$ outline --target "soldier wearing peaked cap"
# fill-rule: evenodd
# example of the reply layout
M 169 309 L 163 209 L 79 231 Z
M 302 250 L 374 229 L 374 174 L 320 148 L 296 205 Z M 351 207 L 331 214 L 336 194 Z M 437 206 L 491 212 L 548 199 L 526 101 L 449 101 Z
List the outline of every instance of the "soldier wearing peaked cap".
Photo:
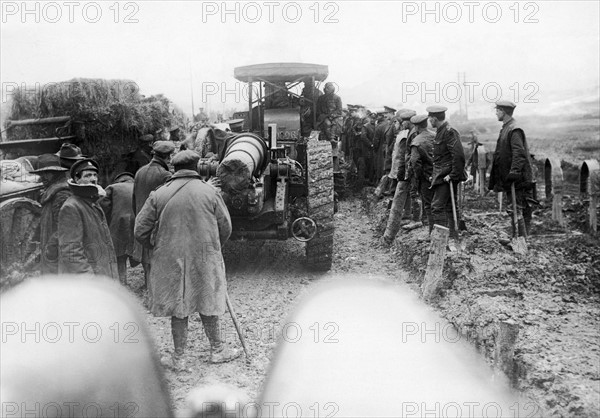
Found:
M 231 361 L 240 355 L 239 350 L 227 348 L 222 340 L 220 318 L 226 308 L 226 277 L 221 248 L 229 238 L 232 228 L 229 212 L 219 192 L 201 179 L 196 169 L 199 157 L 194 151 L 186 150 L 174 155 L 173 162 L 176 172 L 168 182 L 151 193 L 137 217 L 135 223 L 135 238 L 146 246 L 153 248 L 148 285 L 150 309 L 154 316 L 170 316 L 174 349 L 170 367 L 180 370 L 185 368 L 184 356 L 188 333 L 188 317 L 198 311 L 211 347 L 211 363 Z
M 445 117 L 446 107 L 436 105 L 427 108 L 430 124 L 437 130 L 433 146 L 433 167 L 431 185 L 434 194 L 432 201 L 432 215 L 434 223 L 445 227 L 449 227 L 451 238 L 458 238 L 457 225 L 454 224 L 450 188 L 453 187 L 455 200 L 457 196 L 458 182 L 466 180 L 465 169 L 465 156 L 459 132 L 450 126 Z M 454 204 L 456 208 L 458 221 L 460 219 L 456 200 Z
M 527 236 L 530 231 L 533 197 L 533 175 L 531 158 L 524 131 L 512 116 L 516 105 L 509 101 L 498 101 L 495 108 L 497 120 L 503 123 L 498 139 L 493 159 L 489 183 L 489 189 L 498 192 L 502 191 L 506 193 L 509 203 L 512 198 L 511 185 L 514 183 L 516 196 L 518 225 L 514 225 L 512 213 L 512 205 L 507 205 L 507 210 L 511 217 L 513 234 L 518 227 L 519 236 Z
M 139 169 L 134 178 L 133 195 L 133 211 L 136 216 L 141 210 L 150 193 L 159 186 L 165 183 L 171 176 L 168 165 L 171 160 L 171 156 L 175 149 L 174 143 L 167 141 L 156 141 L 153 145 L 153 158 L 148 164 Z M 143 247 L 140 242 L 134 241 L 133 258 L 137 261 L 141 261 L 144 269 L 145 279 L 147 279 L 150 269 L 151 249 Z
M 96 202 L 105 191 L 97 184 L 99 165 L 92 159 L 83 159 L 74 163 L 70 171 L 71 179 L 67 181 L 72 194 L 64 203 L 59 213 L 58 224 L 58 237 L 59 251 L 58 272 L 70 274 L 90 274 L 106 276 L 118 280 L 116 257 L 108 225 L 103 211 Z
M 428 116 L 427 114 L 413 116 L 410 121 L 414 124 L 417 131 L 417 135 L 412 141 L 410 148 L 410 164 L 413 174 L 413 182 L 414 188 L 418 191 L 422 204 L 423 210 L 431 234 L 433 227 L 433 220 L 431 210 L 431 203 L 433 196 L 433 192 L 430 188 L 430 179 L 433 169 L 433 141 L 435 137 L 434 133 L 428 129 Z M 405 226 L 409 230 L 411 225 Z

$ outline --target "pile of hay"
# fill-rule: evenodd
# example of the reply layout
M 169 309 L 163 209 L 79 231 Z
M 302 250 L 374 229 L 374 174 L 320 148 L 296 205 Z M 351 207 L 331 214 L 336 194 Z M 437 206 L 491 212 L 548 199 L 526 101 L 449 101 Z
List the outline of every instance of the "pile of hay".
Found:
M 138 138 L 147 133 L 153 133 L 160 129 L 185 125 L 184 115 L 164 96 L 158 95 L 146 98 L 140 94 L 137 84 L 130 80 L 79 79 L 58 83 L 51 83 L 37 90 L 17 89 L 12 97 L 11 111 L 8 120 L 15 120 L 61 116 L 71 116 L 72 122 L 71 126 L 42 125 L 15 126 L 7 130 L 7 140 L 42 138 L 59 136 L 76 135 L 77 139 L 73 141 L 82 149 L 83 154 L 96 159 L 102 167 L 104 180 L 111 179 L 122 162 L 125 155 L 133 151 L 138 145 Z

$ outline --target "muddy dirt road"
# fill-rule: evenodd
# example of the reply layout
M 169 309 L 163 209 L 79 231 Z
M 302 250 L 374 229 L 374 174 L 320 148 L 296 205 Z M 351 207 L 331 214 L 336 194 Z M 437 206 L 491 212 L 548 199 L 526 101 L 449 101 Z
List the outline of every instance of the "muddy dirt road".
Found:
M 279 336 L 286 330 L 286 318 L 297 302 L 314 284 L 327 280 L 343 280 L 349 277 L 363 277 L 394 280 L 402 287 L 403 279 L 389 251 L 379 248 L 370 226 L 369 219 L 358 199 L 341 202 L 336 218 L 334 265 L 329 273 L 317 273 L 307 270 L 304 264 L 304 245 L 294 240 L 281 242 L 267 241 L 228 242 L 223 251 L 227 268 L 229 294 L 246 339 L 252 360 L 248 363 L 242 358 L 227 364 L 213 365 L 208 363 L 210 349 L 198 315 L 191 318 L 188 345 L 186 352 L 187 362 L 191 371 L 180 373 L 166 371 L 176 408 L 181 409 L 189 391 L 196 386 L 216 382 L 228 383 L 244 389 L 252 399 L 258 394 Z M 148 313 L 147 317 L 162 356 L 170 356 L 173 346 L 170 330 L 170 318 L 154 318 Z M 236 347 L 242 348 L 230 318 L 227 313 L 223 318 L 223 335 L 226 342 Z M 142 270 L 137 268 L 130 272 L 133 291 L 142 285 Z

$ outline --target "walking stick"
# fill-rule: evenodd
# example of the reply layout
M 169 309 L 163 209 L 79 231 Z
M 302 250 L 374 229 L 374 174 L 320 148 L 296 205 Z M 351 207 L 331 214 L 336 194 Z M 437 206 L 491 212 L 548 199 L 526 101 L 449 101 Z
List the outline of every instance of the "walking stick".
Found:
M 225 294 L 227 307 L 234 324 L 235 328 L 240 339 L 240 341 L 247 359 L 249 359 L 249 356 L 245 342 L 245 340 L 241 331 L 234 311 L 227 292 Z

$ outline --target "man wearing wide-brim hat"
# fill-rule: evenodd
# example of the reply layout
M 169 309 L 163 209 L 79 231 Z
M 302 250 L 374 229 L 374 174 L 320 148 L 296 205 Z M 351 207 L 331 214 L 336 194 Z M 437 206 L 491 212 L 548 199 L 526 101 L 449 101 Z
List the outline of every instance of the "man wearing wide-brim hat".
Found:
M 132 203 L 133 205 L 133 212 L 137 216 L 151 192 L 159 186 L 165 183 L 171 176 L 168 165 L 171 160 L 171 156 L 175 150 L 174 144 L 169 141 L 156 141 L 153 145 L 153 158 L 148 164 L 139 169 L 135 175 L 133 191 L 134 195 Z M 133 258 L 137 261 L 142 263 L 146 282 L 150 268 L 151 250 L 142 246 L 138 241 L 134 241 Z
M 498 101 L 495 106 L 496 118 L 503 123 L 498 139 L 493 159 L 489 183 L 489 189 L 497 192 L 504 191 L 510 203 L 512 196 L 511 185 L 514 185 L 517 208 L 517 218 L 518 225 L 514 225 L 514 218 L 512 214 L 512 205 L 507 205 L 507 210 L 511 217 L 513 235 L 518 227 L 519 236 L 527 236 L 530 231 L 532 214 L 533 190 L 533 174 L 530 154 L 524 131 L 512 116 L 516 107 L 515 103 L 508 101 Z
M 59 157 L 53 154 L 42 154 L 38 160 L 38 169 L 30 172 L 30 173 L 39 175 L 45 188 L 41 195 L 40 202 L 42 206 L 40 221 L 40 233 L 41 255 L 40 269 L 42 275 L 58 274 L 58 224 L 59 212 L 64 203 L 72 194 L 67 184 L 67 168 L 61 167 Z
M 131 267 L 140 264 L 132 259 L 134 240 L 133 231 L 135 216 L 133 212 L 133 195 L 134 177 L 132 173 L 126 172 L 122 172 L 115 177 L 111 185 L 106 188 L 106 196 L 100 199 L 99 203 L 104 211 L 109 227 L 110 232 L 117 259 L 119 278 L 123 285 L 127 285 L 127 261 L 129 258 Z
M 116 257 L 108 225 L 103 211 L 97 203 L 98 198 L 105 192 L 97 183 L 98 179 L 99 165 L 92 159 L 83 159 L 74 163 L 70 171 L 69 187 L 73 195 L 66 200 L 59 213 L 58 228 L 59 256 L 59 274 L 79 274 L 83 273 L 106 276 L 118 280 L 118 274 Z
M 75 162 L 85 158 L 82 154 L 81 149 L 77 146 L 73 144 L 69 143 L 62 143 L 60 150 L 56 154 L 60 159 L 60 165 L 68 169 L 70 169 Z
M 131 173 L 135 175 L 139 169 L 150 162 L 152 158 L 152 147 L 154 140 L 154 136 L 151 134 L 146 134 L 139 138 L 139 144 L 135 151 L 127 155 L 127 163 L 125 166 L 125 171 Z
M 459 132 L 450 126 L 446 118 L 447 107 L 438 105 L 426 107 L 432 128 L 438 129 L 434 140 L 433 159 L 433 166 L 431 186 L 434 193 L 432 201 L 432 215 L 434 223 L 450 229 L 450 236 L 453 240 L 458 238 L 458 225 L 455 225 L 452 206 L 450 186 L 453 190 L 455 199 L 454 204 L 457 214 L 457 220 L 460 220 L 460 214 L 458 210 L 457 197 L 458 183 L 467 179 L 465 171 L 465 156 Z
M 202 180 L 196 170 L 200 156 L 192 150 L 179 151 L 173 158 L 175 173 L 169 181 L 152 192 L 136 218 L 134 232 L 136 240 L 153 249 L 148 284 L 150 310 L 156 317 L 170 316 L 174 348 L 171 366 L 178 370 L 185 369 L 185 349 L 187 340 L 189 316 L 198 311 L 211 346 L 211 363 L 218 363 L 232 360 L 240 355 L 239 350 L 227 348 L 220 336 L 221 326 L 220 317 L 225 312 L 227 287 L 224 263 L 221 249 L 231 234 L 232 226 L 228 210 L 218 190 Z

